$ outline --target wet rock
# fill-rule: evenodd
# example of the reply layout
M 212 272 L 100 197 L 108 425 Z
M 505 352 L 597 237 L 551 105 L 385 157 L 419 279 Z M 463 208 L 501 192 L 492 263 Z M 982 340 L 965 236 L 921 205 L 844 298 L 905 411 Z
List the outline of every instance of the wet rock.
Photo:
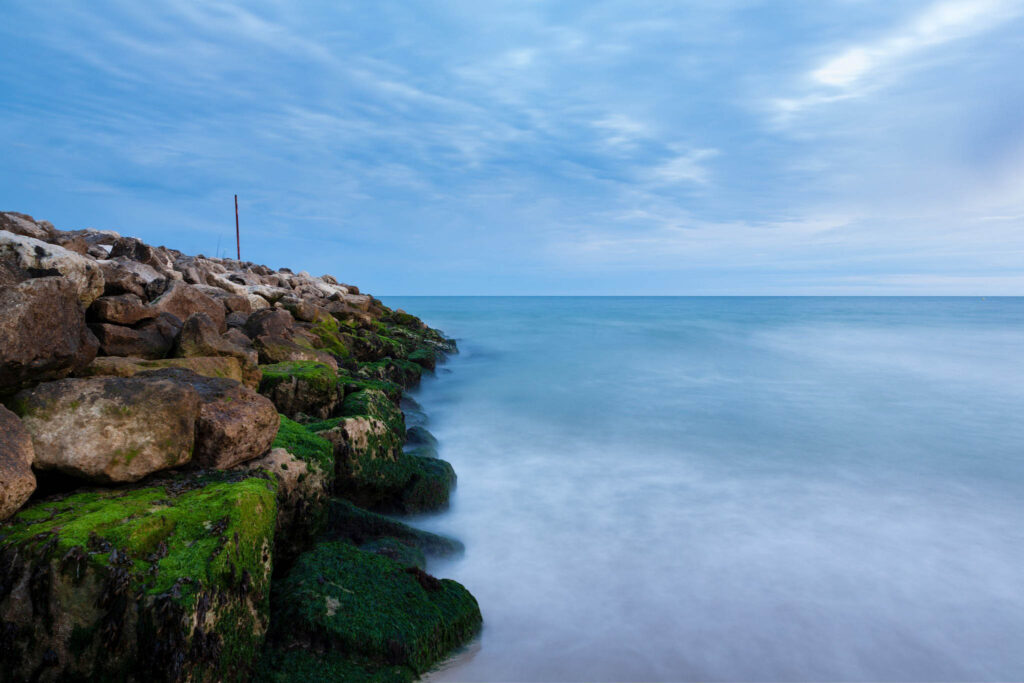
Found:
M 99 345 L 96 338 L 86 325 L 76 286 L 69 279 L 61 277 L 34 278 L 13 286 L 0 286 L 0 394 L 11 392 L 34 382 L 63 378 L 89 364 L 95 356 Z
M 173 314 L 183 321 L 187 319 L 191 314 L 198 312 L 205 313 L 216 325 L 218 332 L 226 331 L 225 318 L 226 312 L 224 306 L 219 302 L 195 288 L 182 282 L 176 282 L 171 284 L 167 291 L 152 301 L 150 305 L 155 311 Z
M 0 528 L 0 609 L 3 643 L 0 681 L 250 681 L 268 627 L 270 580 L 276 507 L 275 481 L 244 473 L 210 473 L 168 479 L 145 486 L 81 492 L 32 503 Z
M 310 642 L 324 643 L 328 649 L 384 666 L 397 664 L 407 666 L 417 674 L 425 672 L 454 648 L 469 640 L 479 630 L 482 620 L 477 602 L 463 586 L 451 580 L 438 580 L 417 568 L 409 568 L 380 555 L 359 550 L 346 543 L 327 542 L 300 556 L 292 570 L 276 590 L 273 639 L 283 645 L 299 647 Z
M 86 480 L 104 483 L 136 481 L 151 473 L 189 463 L 195 443 L 196 423 L 200 416 L 200 397 L 196 390 L 180 382 L 162 378 L 137 376 L 128 378 L 110 377 L 66 379 L 42 384 L 15 395 L 13 406 L 32 436 L 36 470 L 55 470 Z
M 0 230 L 0 261 L 7 261 L 28 272 L 34 277 L 40 277 L 60 275 L 69 280 L 75 288 L 78 298 L 85 307 L 103 293 L 105 282 L 102 270 L 94 260 L 57 246 L 32 238 Z
M 0 405 L 0 521 L 6 519 L 20 508 L 29 498 L 36 488 L 36 480 L 32 470 L 34 452 L 30 435 L 16 415 Z

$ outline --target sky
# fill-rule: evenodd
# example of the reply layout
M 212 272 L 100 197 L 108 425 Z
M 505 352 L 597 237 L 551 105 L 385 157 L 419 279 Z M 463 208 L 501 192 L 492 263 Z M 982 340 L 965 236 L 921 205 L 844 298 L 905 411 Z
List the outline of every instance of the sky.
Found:
M 64 229 L 111 229 L 191 253 L 232 256 L 234 248 L 233 194 L 239 194 L 243 259 L 331 275 L 378 295 L 726 295 L 903 294 L 1024 295 L 1024 0 L 766 0 L 556 0 L 340 1 L 6 0 L 0 30 L 0 209 L 28 213 Z

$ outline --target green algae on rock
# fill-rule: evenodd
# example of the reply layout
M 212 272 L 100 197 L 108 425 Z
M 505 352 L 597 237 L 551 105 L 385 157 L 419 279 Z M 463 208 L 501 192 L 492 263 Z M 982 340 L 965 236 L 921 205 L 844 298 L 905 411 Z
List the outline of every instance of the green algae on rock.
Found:
M 418 529 L 381 514 L 371 512 L 358 507 L 347 500 L 335 498 L 329 502 L 329 517 L 327 534 L 329 538 L 349 540 L 358 545 L 385 538 L 394 539 L 420 550 L 428 556 L 449 556 L 461 554 L 464 550 L 463 544 L 458 540 Z
M 262 376 L 259 389 L 260 393 L 270 398 L 281 413 L 293 417 L 302 412 L 323 419 L 332 416 L 343 397 L 343 390 L 339 388 L 337 372 L 328 365 L 314 361 L 289 361 L 268 365 L 261 365 Z
M 260 476 L 218 473 L 172 478 L 151 486 L 82 492 L 29 505 L 0 527 L 0 608 L 5 666 L 0 669 L 0 680 L 122 679 L 133 674 L 161 680 L 245 680 L 258 654 L 269 621 L 268 602 L 276 508 L 276 483 Z
M 387 557 L 360 550 L 346 542 L 325 542 L 299 557 L 289 575 L 274 588 L 274 639 L 287 645 L 300 646 L 322 643 L 335 650 L 363 658 L 380 666 L 404 664 L 420 675 L 452 650 L 468 641 L 479 630 L 482 620 L 477 602 L 467 590 L 455 581 L 435 578 L 414 567 L 406 567 Z
M 368 661 L 357 659 L 334 651 L 312 651 L 304 649 L 283 650 L 269 647 L 265 652 L 255 680 L 264 683 L 410 683 L 417 677 L 410 667 L 398 665 L 380 666 Z

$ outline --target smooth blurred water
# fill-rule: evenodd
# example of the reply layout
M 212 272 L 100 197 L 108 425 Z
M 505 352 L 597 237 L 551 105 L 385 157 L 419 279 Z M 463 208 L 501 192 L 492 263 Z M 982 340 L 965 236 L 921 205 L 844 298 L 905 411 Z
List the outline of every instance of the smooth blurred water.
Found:
M 431 678 L 437 681 L 923 680 L 1024 680 L 1024 298 L 390 298 L 385 303 L 404 308 L 456 337 L 462 351 L 416 394 L 460 480 L 449 511 L 416 522 L 465 541 L 466 556 L 430 566 L 431 572 L 460 580 L 479 598 L 486 623 L 480 639 Z

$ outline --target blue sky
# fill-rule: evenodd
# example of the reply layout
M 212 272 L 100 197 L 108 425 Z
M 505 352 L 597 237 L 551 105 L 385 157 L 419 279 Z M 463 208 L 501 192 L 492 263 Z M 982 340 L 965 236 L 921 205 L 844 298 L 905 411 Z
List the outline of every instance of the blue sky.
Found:
M 24 211 L 68 229 L 90 226 L 114 229 L 191 253 L 233 252 L 233 192 L 240 195 L 245 259 L 331 274 L 379 294 L 1024 294 L 1024 0 L 602 1 L 494 0 L 323 2 L 7 1 L 0 24 L 0 209 Z

